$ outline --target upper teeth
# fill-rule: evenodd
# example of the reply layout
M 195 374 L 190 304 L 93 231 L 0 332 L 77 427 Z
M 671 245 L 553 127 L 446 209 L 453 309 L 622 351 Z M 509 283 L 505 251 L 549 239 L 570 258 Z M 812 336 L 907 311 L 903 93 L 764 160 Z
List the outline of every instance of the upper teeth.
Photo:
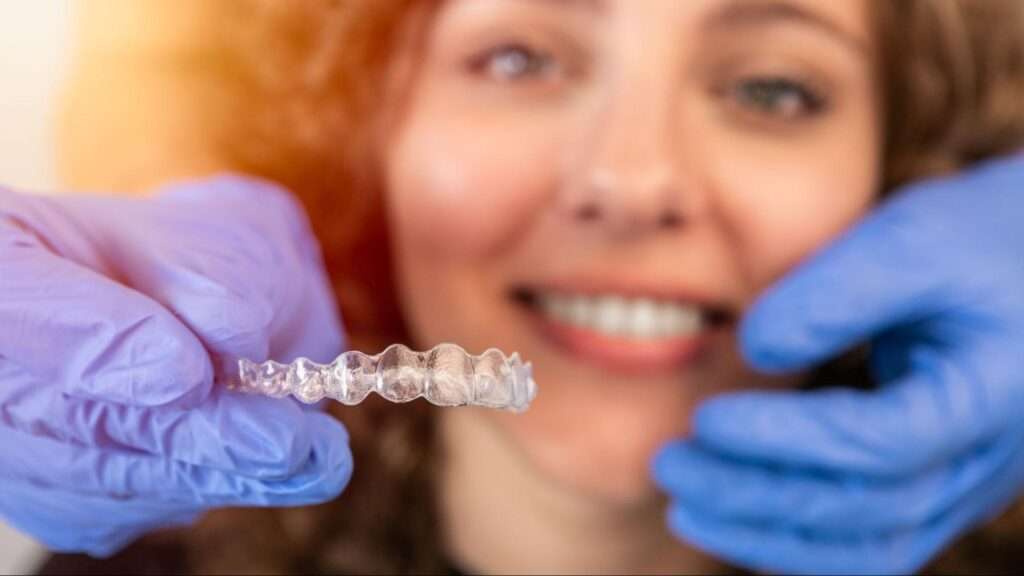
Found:
M 654 338 L 692 335 L 703 327 L 703 316 L 699 307 L 668 301 L 659 301 L 647 298 L 627 298 L 616 295 L 605 295 L 593 296 L 550 293 L 540 296 L 541 309 L 545 314 L 565 323 L 611 335 L 638 338 Z

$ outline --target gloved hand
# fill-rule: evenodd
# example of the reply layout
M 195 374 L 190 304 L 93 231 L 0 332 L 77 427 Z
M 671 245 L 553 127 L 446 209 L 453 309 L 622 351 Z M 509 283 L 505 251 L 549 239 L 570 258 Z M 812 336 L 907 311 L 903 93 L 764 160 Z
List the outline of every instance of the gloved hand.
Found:
M 344 338 L 318 249 L 302 210 L 286 193 L 269 184 L 234 176 L 169 187 L 150 199 L 85 196 L 39 197 L 0 191 L 0 517 L 55 550 L 110 555 L 147 530 L 193 521 L 206 508 L 232 505 L 289 506 L 325 501 L 341 492 L 353 468 L 345 429 L 333 418 L 293 402 L 227 391 L 214 380 L 233 374 L 238 357 L 290 359 L 300 355 L 327 362 L 343 348 Z
M 992 162 L 950 178 L 911 185 L 761 296 L 741 323 L 740 339 L 745 358 L 765 372 L 792 371 L 810 366 L 859 342 L 871 340 L 871 367 L 881 386 L 877 391 L 754 392 L 720 396 L 705 403 L 695 412 L 692 438 L 664 448 L 652 463 L 655 479 L 673 498 L 668 524 L 679 537 L 736 563 L 761 570 L 810 573 L 913 572 L 964 531 L 1002 511 L 1020 494 L 1024 479 L 1024 156 Z

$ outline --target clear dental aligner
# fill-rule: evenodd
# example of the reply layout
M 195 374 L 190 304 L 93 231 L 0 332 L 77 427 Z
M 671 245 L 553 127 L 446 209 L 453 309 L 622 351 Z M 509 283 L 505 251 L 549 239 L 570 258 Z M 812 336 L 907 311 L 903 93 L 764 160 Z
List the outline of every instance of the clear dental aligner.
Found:
M 477 356 L 470 355 L 456 344 L 441 344 L 428 351 L 418 352 L 399 344 L 393 344 L 377 355 L 369 355 L 356 351 L 344 352 L 332 363 L 323 366 L 302 357 L 289 365 L 271 361 L 258 363 L 245 359 L 239 361 L 239 381 L 232 386 L 243 391 L 278 397 L 291 395 L 306 403 L 313 403 L 328 397 L 348 405 L 356 405 L 374 392 L 393 402 L 408 402 L 421 397 L 438 406 L 461 406 L 468 405 L 507 409 L 516 412 L 524 411 L 536 395 L 536 385 L 532 378 L 532 367 L 529 362 L 523 363 L 516 352 L 507 358 L 500 350 L 492 348 Z

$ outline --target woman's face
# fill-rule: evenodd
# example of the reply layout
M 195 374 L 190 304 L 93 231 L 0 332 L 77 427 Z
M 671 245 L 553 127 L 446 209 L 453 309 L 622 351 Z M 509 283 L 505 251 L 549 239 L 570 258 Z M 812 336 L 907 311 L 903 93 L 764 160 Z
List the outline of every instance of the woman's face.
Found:
M 879 181 L 881 125 L 868 6 L 864 0 L 821 2 L 806 0 L 449 0 L 439 7 L 422 46 L 405 48 L 396 62 L 414 63 L 384 155 L 397 271 L 404 311 L 418 346 L 454 341 L 476 354 L 493 345 L 532 361 L 539 392 L 530 410 L 521 416 L 485 409 L 464 414 L 497 428 L 523 460 L 549 478 L 585 493 L 623 503 L 643 501 L 654 494 L 648 463 L 660 444 L 686 433 L 695 404 L 711 395 L 742 388 L 793 385 L 793 381 L 752 374 L 737 352 L 736 321 L 762 290 L 866 212 Z

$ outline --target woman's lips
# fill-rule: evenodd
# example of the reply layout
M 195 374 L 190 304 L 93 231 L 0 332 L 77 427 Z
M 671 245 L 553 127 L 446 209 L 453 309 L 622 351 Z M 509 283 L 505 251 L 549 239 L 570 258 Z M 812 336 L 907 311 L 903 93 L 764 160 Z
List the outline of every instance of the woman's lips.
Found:
M 529 315 L 531 323 L 542 337 L 567 353 L 611 371 L 636 375 L 681 370 L 695 364 L 707 350 L 713 338 L 713 327 L 707 327 L 690 335 L 649 339 L 640 339 L 609 335 L 582 327 L 566 324 L 533 310 Z

